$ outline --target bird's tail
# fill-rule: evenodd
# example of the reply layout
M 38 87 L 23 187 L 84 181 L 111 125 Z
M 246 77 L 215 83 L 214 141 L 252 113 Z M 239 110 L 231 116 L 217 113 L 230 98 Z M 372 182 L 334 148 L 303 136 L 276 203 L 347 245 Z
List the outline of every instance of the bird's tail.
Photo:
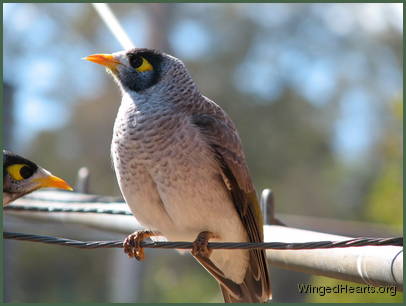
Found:
M 266 303 L 272 298 L 268 273 L 266 269 L 266 259 L 264 250 L 250 250 L 250 255 L 249 266 L 243 281 L 240 285 L 233 282 L 233 286 L 228 286 L 223 283 L 219 283 L 224 299 L 225 303 Z

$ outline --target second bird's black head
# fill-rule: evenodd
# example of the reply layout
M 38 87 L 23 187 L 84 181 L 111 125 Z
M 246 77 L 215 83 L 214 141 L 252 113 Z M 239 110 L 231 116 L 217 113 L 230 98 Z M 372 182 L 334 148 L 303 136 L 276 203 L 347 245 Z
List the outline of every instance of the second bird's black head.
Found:
M 35 163 L 23 157 L 6 150 L 3 150 L 3 206 L 22 196 L 35 190 L 46 187 L 58 188 L 68 190 L 72 190 L 72 188 L 63 180 L 58 177 L 54 176 L 48 171 L 42 168 Z
M 38 170 L 38 166 L 34 163 L 27 159 L 11 152 L 3 149 L 3 184 L 7 175 L 9 175 L 13 180 L 16 177 L 20 179 L 28 179 Z M 4 190 L 4 183 L 3 188 Z

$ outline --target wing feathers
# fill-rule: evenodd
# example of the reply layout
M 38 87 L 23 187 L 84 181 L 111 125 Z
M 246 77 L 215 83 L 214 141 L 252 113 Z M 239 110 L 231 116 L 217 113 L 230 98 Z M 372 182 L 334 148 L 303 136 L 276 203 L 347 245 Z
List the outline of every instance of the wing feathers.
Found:
M 220 166 L 222 170 L 225 186 L 229 191 L 242 222 L 247 231 L 249 241 L 256 242 L 263 242 L 262 218 L 259 204 L 257 198 L 246 163 L 239 136 L 234 125 L 231 120 L 220 107 L 213 102 L 205 98 L 205 109 L 206 113 L 202 114 L 199 108 L 199 114 L 192 114 L 192 123 L 197 126 L 212 148 L 215 153 Z M 225 300 L 227 302 L 266 302 L 270 296 L 270 286 L 265 251 L 256 249 L 249 251 L 250 255 L 249 264 L 244 281 L 240 284 L 235 283 L 230 280 L 227 282 L 218 280 Z M 217 280 L 219 275 L 213 275 Z M 205 266 L 212 274 L 214 273 Z M 237 284 L 239 290 L 235 289 Z

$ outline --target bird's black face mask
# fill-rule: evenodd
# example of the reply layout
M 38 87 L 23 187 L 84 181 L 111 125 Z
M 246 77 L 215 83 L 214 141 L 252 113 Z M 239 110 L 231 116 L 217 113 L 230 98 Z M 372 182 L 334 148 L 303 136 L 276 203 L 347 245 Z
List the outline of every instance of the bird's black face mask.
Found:
M 126 67 L 120 71 L 118 76 L 123 85 L 129 89 L 136 92 L 140 92 L 149 88 L 156 84 L 160 80 L 162 69 L 161 65 L 163 60 L 162 55 L 157 52 L 150 50 L 143 50 L 138 49 L 136 50 L 131 50 L 126 54 L 128 58 L 129 66 L 130 67 Z
M 127 89 L 127 90 L 139 93 L 157 84 L 161 79 L 165 69 L 165 64 L 164 55 L 158 51 L 143 48 L 145 49 L 132 49 L 124 53 L 104 54 L 94 54 L 83 58 L 106 67 L 109 72 L 111 72 L 120 85 Z

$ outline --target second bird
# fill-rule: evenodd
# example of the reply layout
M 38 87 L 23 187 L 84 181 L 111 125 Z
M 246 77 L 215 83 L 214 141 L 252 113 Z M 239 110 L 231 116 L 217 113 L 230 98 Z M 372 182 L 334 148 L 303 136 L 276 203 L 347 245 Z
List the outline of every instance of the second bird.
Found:
M 117 179 L 124 198 L 138 221 L 151 231 L 137 232 L 126 239 L 125 250 L 130 255 L 142 260 L 143 251 L 137 247 L 142 239 L 148 236 L 161 235 L 173 241 L 194 241 L 193 255 L 213 276 L 218 282 L 226 302 L 267 302 L 271 294 L 265 250 L 207 250 L 207 241 L 263 242 L 262 217 L 255 190 L 249 172 L 237 130 L 228 115 L 215 103 L 201 94 L 182 61 L 167 54 L 148 49 L 133 49 L 112 54 L 97 54 L 89 56 L 85 59 L 104 65 L 114 77 L 122 92 L 122 100 L 114 127 L 111 151 Z
M 23 157 L 6 150 L 3 150 L 3 206 L 4 206 L 17 199 L 29 193 L 42 188 L 56 188 L 73 191 L 72 187 L 62 179 L 53 175 L 48 171 L 35 163 Z

